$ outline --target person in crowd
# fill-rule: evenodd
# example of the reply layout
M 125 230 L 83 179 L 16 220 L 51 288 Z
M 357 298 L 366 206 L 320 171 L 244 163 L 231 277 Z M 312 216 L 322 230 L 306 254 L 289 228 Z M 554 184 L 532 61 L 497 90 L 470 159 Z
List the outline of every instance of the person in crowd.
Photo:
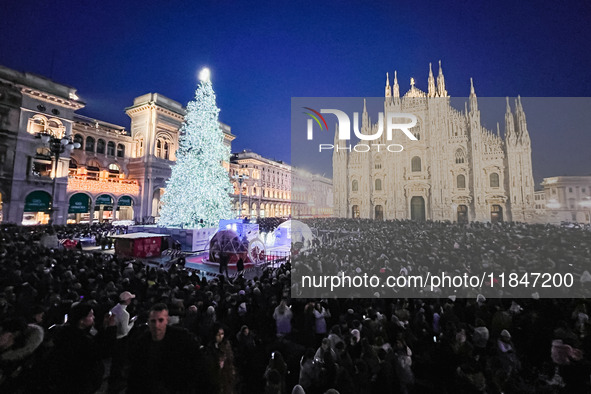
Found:
M 278 351 L 273 351 L 264 375 L 266 381 L 265 392 L 271 394 L 286 394 L 286 381 L 288 372 L 288 368 L 283 358 L 282 354 Z
M 323 306 L 321 302 L 316 302 L 313 312 L 315 320 L 315 331 L 318 343 L 327 335 L 327 324 L 326 319 L 331 317 L 329 310 Z
M 328 338 L 324 338 L 320 346 L 317 350 L 314 356 L 314 361 L 320 368 L 320 377 L 319 379 L 323 386 L 322 388 L 326 390 L 328 388 L 332 385 L 335 379 L 336 375 L 336 363 L 337 357 L 336 353 L 330 346 L 330 342 Z
M 45 234 L 41 237 L 40 244 L 46 248 L 51 249 L 57 249 L 59 246 L 59 240 L 57 235 L 53 229 L 49 228 Z
M 511 384 L 512 379 L 516 377 L 521 365 L 513 343 L 511 339 L 511 335 L 508 330 L 503 329 L 496 343 L 494 359 L 493 357 L 490 361 L 490 368 L 492 371 L 492 386 L 502 392 L 504 392 Z
M 109 392 L 118 393 L 124 385 L 123 383 L 126 379 L 128 344 L 128 334 L 133 327 L 136 320 L 131 318 L 127 308 L 136 296 L 128 291 L 124 291 L 119 296 L 119 303 L 114 307 L 110 311 L 114 319 L 117 330 L 116 339 L 117 337 L 116 345 L 113 352 L 109 377 Z
M 81 302 L 73 305 L 69 311 L 67 321 L 55 336 L 55 348 L 51 356 L 51 391 L 63 393 L 94 393 L 101 385 L 104 372 L 103 359 L 109 356 L 115 343 L 116 337 L 115 319 L 107 314 L 101 327 L 95 328 L 95 318 L 93 306 L 88 303 Z
M 472 341 L 474 348 L 474 352 L 479 358 L 483 358 L 486 352 L 488 346 L 489 336 L 489 331 L 482 319 L 476 319 L 476 326 L 472 335 Z
M 127 389 L 127 393 L 193 393 L 197 391 L 198 377 L 200 372 L 199 357 L 199 349 L 197 343 L 185 329 L 175 326 L 168 326 L 168 309 L 166 304 L 160 303 L 151 306 L 148 317 L 148 330 L 141 333 L 135 338 L 131 338 L 129 355 L 130 367 Z
M 44 332 L 42 328 L 35 324 L 26 324 L 25 319 L 16 317 L 7 319 L 1 324 L 0 331 L 0 392 L 10 392 L 15 391 L 19 386 L 23 386 L 30 377 L 30 370 L 32 366 L 33 356 L 36 351 L 42 343 L 44 338 Z
M 257 385 L 257 378 L 256 374 L 259 372 L 257 368 L 258 358 L 260 358 L 261 351 L 258 345 L 259 341 L 256 336 L 247 325 L 243 325 L 240 329 L 236 336 L 237 345 L 235 363 L 238 371 L 241 378 L 239 382 L 243 389 L 242 392 L 253 392 Z
M 319 377 L 320 367 L 315 361 L 315 353 L 312 348 L 308 348 L 305 353 L 302 357 L 300 362 L 299 385 L 307 392 L 314 392 L 314 389 L 318 386 L 319 382 L 318 381 Z
M 212 374 L 213 392 L 221 394 L 227 394 L 234 393 L 236 381 L 234 361 L 234 356 L 231 345 L 228 340 L 226 340 L 224 327 L 219 324 L 215 324 L 213 331 L 213 341 L 211 341 L 207 348 L 210 367 Z
M 292 322 L 291 322 L 293 315 L 291 309 L 287 304 L 287 298 L 283 298 L 278 306 L 274 309 L 273 317 L 276 323 L 276 332 L 277 336 L 285 336 L 290 334 L 292 330 Z
M 395 354 L 396 352 L 395 366 L 396 374 L 398 378 L 401 393 L 406 394 L 412 392 L 412 387 L 414 383 L 414 374 L 412 370 L 412 352 L 403 340 L 397 340 Z
M 229 278 L 228 267 L 230 258 L 229 254 L 225 252 L 221 252 L 220 254 L 219 261 L 219 273 L 220 275 L 224 275 Z

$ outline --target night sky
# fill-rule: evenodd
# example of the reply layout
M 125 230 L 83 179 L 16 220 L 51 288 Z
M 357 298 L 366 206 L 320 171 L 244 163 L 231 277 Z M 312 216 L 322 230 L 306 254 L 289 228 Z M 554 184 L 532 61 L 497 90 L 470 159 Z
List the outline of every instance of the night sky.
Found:
M 78 89 L 78 94 L 87 104 L 82 114 L 129 128 L 129 119 L 124 112 L 136 96 L 156 91 L 185 105 L 193 97 L 199 68 L 209 66 L 221 113 L 220 120 L 230 125 L 236 138 L 233 151 L 249 148 L 265 156 L 290 161 L 290 97 L 374 97 L 384 95 L 385 73 L 397 70 L 402 94 L 408 90 L 410 77 L 414 77 L 418 88 L 427 91 L 428 63 L 432 62 L 436 74 L 438 60 L 442 60 L 448 93 L 455 97 L 468 96 L 469 78 L 473 77 L 479 97 L 591 97 L 591 25 L 591 3 L 582 1 L 555 2 L 497 1 L 481 4 L 477 1 L 431 2 L 401 1 L 177 1 L 55 1 L 37 2 L 25 0 L 4 2 L 0 27 L 0 64 L 20 71 L 37 73 Z M 534 175 L 538 183 L 544 177 L 560 175 L 591 175 L 591 110 L 586 100 L 577 104 L 578 111 L 563 121 L 551 122 L 557 115 L 547 113 L 535 122 L 524 100 L 533 149 Z M 503 106 L 493 116 L 503 124 Z

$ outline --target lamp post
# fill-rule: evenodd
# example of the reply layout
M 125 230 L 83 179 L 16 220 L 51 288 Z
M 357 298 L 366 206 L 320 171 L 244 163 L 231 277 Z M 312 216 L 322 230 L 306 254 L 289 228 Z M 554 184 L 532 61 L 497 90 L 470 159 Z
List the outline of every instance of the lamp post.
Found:
M 248 176 L 243 174 L 238 174 L 240 175 L 234 175 L 232 178 L 238 181 L 239 185 L 239 201 L 238 218 L 241 218 L 242 202 L 242 183 L 249 178 Z
M 45 145 L 47 145 L 54 159 L 54 163 L 52 171 L 53 183 L 52 181 L 51 203 L 49 225 L 52 225 L 56 218 L 55 215 L 58 209 L 55 203 L 55 199 L 57 182 L 57 175 L 59 159 L 64 152 L 73 150 L 75 148 L 79 148 L 80 144 L 77 142 L 73 142 L 70 137 L 64 137 L 60 138 L 45 132 L 38 135 L 41 141 Z

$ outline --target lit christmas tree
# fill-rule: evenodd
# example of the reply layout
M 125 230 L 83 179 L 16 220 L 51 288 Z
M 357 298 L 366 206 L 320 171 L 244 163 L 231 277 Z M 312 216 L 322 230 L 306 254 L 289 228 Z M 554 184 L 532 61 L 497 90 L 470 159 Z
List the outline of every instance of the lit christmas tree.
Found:
M 188 103 L 184 122 L 180 130 L 176 164 L 172 168 L 172 173 L 163 196 L 161 214 L 158 224 L 164 226 L 206 227 L 217 226 L 220 219 L 228 219 L 232 217 L 230 193 L 232 188 L 228 173 L 221 163 L 229 160 L 229 149 L 224 143 L 224 136 L 218 122 L 219 109 L 216 105 L 216 99 L 209 76 L 209 69 L 203 69 L 199 76 L 201 81 L 197 88 L 195 100 Z

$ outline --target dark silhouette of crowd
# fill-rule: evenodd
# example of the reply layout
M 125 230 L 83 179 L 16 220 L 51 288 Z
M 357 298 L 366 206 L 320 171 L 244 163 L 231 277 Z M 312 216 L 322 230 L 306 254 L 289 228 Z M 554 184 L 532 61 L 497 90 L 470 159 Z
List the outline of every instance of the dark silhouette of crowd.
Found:
M 292 264 L 296 272 L 309 262 L 301 254 L 277 268 L 269 267 L 253 279 L 218 277 L 207 281 L 175 264 L 167 271 L 146 266 L 140 261 L 102 252 L 62 248 L 53 241 L 114 232 L 108 225 L 39 227 L 2 226 L 0 238 L 0 392 L 13 392 L 248 393 L 587 393 L 589 389 L 591 338 L 586 298 L 487 298 L 480 294 L 470 298 L 347 298 L 329 297 L 318 299 L 292 297 Z M 516 261 L 527 260 L 539 264 L 574 264 L 581 275 L 589 261 L 590 234 L 582 230 L 518 224 L 460 226 L 451 223 L 395 221 L 377 225 L 375 232 L 367 221 L 349 219 L 308 220 L 320 236 L 318 242 L 311 243 L 305 257 L 318 260 L 323 270 L 358 268 L 366 261 L 378 261 L 397 274 L 401 268 L 419 270 L 425 258 L 468 264 L 496 264 L 500 253 Z M 378 254 L 380 242 L 386 252 Z M 271 221 L 264 229 L 273 230 Z

